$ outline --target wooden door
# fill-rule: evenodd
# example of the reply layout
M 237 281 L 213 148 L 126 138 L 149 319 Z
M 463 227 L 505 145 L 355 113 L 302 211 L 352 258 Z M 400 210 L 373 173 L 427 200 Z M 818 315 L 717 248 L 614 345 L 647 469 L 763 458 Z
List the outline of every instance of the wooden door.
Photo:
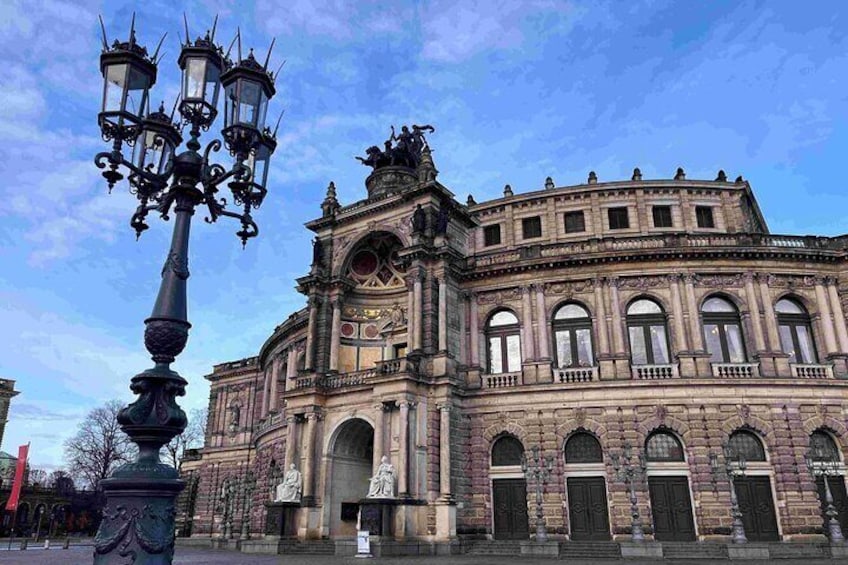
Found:
M 516 539 L 520 540 L 529 538 L 529 531 L 526 492 L 526 481 L 522 479 L 498 479 L 493 481 L 494 533 L 495 539 Z
M 834 506 L 838 514 L 837 519 L 842 529 L 843 535 L 848 536 L 848 493 L 846 493 L 845 477 L 840 475 L 828 477 L 828 483 L 830 488 Z M 826 495 L 824 487 L 823 477 L 817 477 L 816 481 L 822 513 L 824 531 L 826 535 L 829 531 L 827 523 L 828 519 L 825 513 L 826 507 Z
M 660 541 L 692 541 L 696 539 L 689 488 L 688 478 L 684 476 L 663 476 L 659 477 L 649 477 L 648 481 L 655 538 Z
M 610 540 L 608 509 L 604 477 L 572 477 L 567 479 L 568 504 L 569 508 L 571 539 L 575 541 L 584 540 Z
M 748 476 L 744 477 L 738 477 L 734 480 L 739 506 L 746 535 L 749 541 L 779 541 L 779 535 L 776 516 L 773 502 L 770 478 L 765 476 Z

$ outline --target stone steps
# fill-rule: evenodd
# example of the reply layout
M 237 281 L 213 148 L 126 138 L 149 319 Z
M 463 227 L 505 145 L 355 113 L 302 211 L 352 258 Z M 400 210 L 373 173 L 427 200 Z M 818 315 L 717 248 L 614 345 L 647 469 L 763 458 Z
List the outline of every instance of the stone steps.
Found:
M 686 542 L 662 542 L 663 556 L 666 559 L 728 559 L 728 554 L 726 544 L 712 543 Z
M 578 541 L 567 541 L 561 543 L 559 556 L 561 558 L 616 559 L 621 559 L 621 550 L 618 543 L 607 541 L 586 542 Z
M 825 545 L 817 544 L 785 543 L 773 543 L 768 545 L 770 558 L 771 559 L 828 558 L 831 556 L 829 548 Z
M 332 540 L 310 540 L 308 541 L 300 541 L 290 544 L 282 543 L 280 549 L 280 553 L 287 554 L 331 555 L 335 555 L 335 542 Z
M 520 545 L 520 541 L 506 540 L 479 540 L 481 541 L 468 542 L 465 552 L 470 555 L 520 555 L 521 551 Z

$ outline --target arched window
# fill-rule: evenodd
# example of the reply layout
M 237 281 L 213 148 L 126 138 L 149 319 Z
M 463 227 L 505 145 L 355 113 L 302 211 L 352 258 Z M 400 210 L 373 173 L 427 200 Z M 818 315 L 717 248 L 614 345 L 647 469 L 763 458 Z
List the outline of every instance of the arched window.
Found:
M 602 449 L 598 440 L 591 434 L 587 432 L 577 432 L 570 437 L 566 443 L 565 448 L 565 464 L 588 463 L 603 463 Z
M 645 449 L 647 461 L 656 462 L 685 462 L 683 446 L 674 434 L 663 430 L 654 431 L 647 439 Z
M 524 449 L 522 444 L 515 436 L 505 435 L 498 439 L 492 447 L 491 460 L 491 466 L 506 466 L 521 465 Z
M 785 298 L 778 301 L 775 306 L 779 328 L 779 333 L 782 351 L 790 356 L 789 363 L 817 363 L 817 356 L 813 341 L 809 314 L 798 302 Z
M 660 306 L 652 300 L 644 299 L 639 299 L 630 304 L 627 311 L 627 324 L 630 340 L 631 360 L 634 365 L 669 364 L 669 351 L 666 326 L 666 317 Z
M 559 368 L 594 366 L 594 360 L 591 333 L 592 327 L 591 319 L 587 310 L 578 304 L 570 303 L 562 306 L 555 312 L 553 322 L 553 330 L 556 347 L 556 361 Z
M 732 303 L 725 299 L 717 297 L 712 297 L 705 301 L 702 307 L 702 313 L 708 351 L 711 355 L 711 361 L 729 363 L 743 363 L 747 360 L 742 336 L 740 319 L 738 311 Z
M 728 446 L 734 457 L 741 457 L 750 462 L 766 462 L 766 457 L 764 447 L 758 436 L 748 430 L 738 430 L 731 435 L 728 442 Z
M 812 459 L 819 462 L 831 461 L 840 462 L 840 454 L 839 449 L 832 437 L 827 433 L 821 430 L 816 430 L 810 436 L 810 448 Z
M 517 317 L 511 311 L 501 310 L 492 315 L 487 324 L 486 333 L 488 348 L 489 374 L 494 374 L 521 371 L 520 329 Z

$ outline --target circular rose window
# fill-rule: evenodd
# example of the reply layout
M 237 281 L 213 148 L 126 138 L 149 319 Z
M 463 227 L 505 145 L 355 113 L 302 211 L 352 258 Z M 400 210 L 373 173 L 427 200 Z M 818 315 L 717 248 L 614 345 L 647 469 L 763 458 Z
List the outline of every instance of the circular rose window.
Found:
M 360 250 L 354 257 L 351 266 L 352 271 L 359 276 L 366 277 L 374 273 L 377 268 L 378 262 L 377 256 L 372 252 L 368 250 Z

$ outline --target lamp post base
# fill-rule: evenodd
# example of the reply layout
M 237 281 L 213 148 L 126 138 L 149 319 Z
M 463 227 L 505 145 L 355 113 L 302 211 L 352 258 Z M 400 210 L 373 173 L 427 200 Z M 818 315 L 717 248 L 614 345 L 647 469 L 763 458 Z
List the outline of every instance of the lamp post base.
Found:
M 124 565 L 128 560 L 137 565 L 162 565 L 171 564 L 174 551 L 175 511 L 176 498 L 185 485 L 174 468 L 162 463 L 153 464 L 136 462 L 124 466 L 116 471 L 111 478 L 101 481 L 106 499 L 103 517 L 94 542 L 94 565 Z

